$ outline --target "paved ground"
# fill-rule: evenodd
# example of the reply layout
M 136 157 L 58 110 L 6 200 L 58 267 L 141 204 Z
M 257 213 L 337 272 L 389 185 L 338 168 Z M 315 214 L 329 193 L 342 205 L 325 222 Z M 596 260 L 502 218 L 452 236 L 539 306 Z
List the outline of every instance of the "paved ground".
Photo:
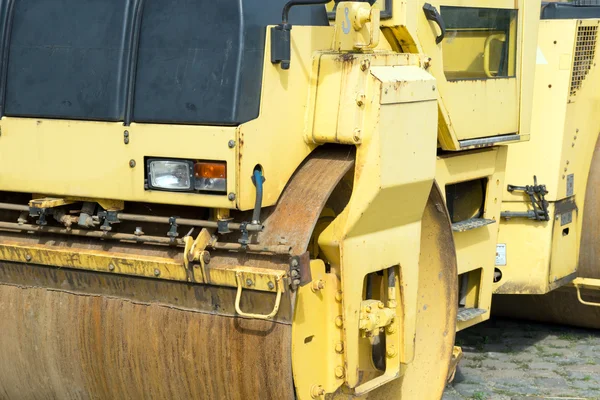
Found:
M 463 347 L 464 357 L 460 364 L 454 383 L 446 389 L 443 400 L 486 399 L 600 399 L 600 331 L 581 329 L 511 320 L 495 319 L 466 330 L 457 334 L 457 344 Z

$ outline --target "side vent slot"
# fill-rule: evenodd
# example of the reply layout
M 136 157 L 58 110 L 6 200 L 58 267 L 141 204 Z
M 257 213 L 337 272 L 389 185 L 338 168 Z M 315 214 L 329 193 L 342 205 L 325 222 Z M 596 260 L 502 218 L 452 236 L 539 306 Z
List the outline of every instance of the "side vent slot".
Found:
M 574 60 L 573 64 L 570 91 L 570 96 L 575 96 L 581 87 L 591 68 L 594 64 L 595 55 L 598 32 L 598 25 L 590 26 L 579 25 L 578 29 Z
M 479 308 L 479 293 L 481 285 L 482 269 L 478 269 L 459 275 L 459 299 L 457 318 L 458 322 L 465 322 L 476 318 L 486 313 L 489 310 L 485 309 Z
M 475 180 L 446 185 L 446 200 L 452 223 L 452 230 L 455 232 L 462 232 L 479 228 L 486 226 L 495 222 L 495 220 L 484 218 L 487 187 L 487 177 Z

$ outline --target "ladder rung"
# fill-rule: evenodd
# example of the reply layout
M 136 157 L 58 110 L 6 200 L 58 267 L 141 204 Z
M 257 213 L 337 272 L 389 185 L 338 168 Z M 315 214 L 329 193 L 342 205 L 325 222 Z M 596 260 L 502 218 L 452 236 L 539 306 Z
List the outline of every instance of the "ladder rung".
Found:
M 486 309 L 474 308 L 460 308 L 457 314 L 457 320 L 462 322 L 470 320 L 475 318 L 486 313 L 487 311 Z
M 452 224 L 452 230 L 455 232 L 462 232 L 470 230 L 475 229 L 495 223 L 497 221 L 490 219 L 476 218 L 472 218 L 467 220 L 457 222 Z

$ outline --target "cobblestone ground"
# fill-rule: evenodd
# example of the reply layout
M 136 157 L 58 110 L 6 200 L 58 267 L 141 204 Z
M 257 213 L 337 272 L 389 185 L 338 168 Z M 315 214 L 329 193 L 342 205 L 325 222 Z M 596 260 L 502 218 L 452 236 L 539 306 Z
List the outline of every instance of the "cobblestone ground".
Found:
M 447 388 L 442 400 L 527 399 L 600 399 L 600 331 L 582 329 L 502 319 L 494 319 L 468 329 L 457 334 L 457 345 L 462 346 L 464 356 L 460 364 L 454 383 Z

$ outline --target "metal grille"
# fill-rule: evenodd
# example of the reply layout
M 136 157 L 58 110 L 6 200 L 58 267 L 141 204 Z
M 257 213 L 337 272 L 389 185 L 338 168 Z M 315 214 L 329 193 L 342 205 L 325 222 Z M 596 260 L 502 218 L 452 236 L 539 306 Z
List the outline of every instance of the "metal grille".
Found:
M 600 5 L 600 0 L 575 0 L 572 2 L 574 5 L 581 6 L 596 6 Z
M 594 62 L 598 32 L 598 26 L 579 26 L 578 31 L 572 75 L 570 94 L 572 96 L 576 95 L 586 77 Z

